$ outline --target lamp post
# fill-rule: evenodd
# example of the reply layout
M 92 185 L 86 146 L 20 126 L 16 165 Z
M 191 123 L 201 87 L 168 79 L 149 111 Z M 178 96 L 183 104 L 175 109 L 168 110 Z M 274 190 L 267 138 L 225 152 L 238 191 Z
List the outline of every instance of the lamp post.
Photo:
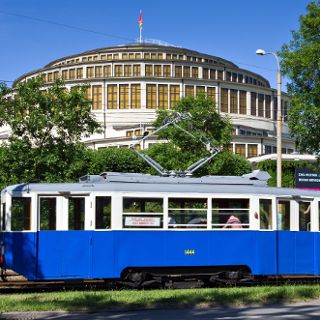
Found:
M 262 49 L 258 49 L 255 54 L 262 55 L 266 55 L 270 54 L 274 56 L 276 60 L 277 64 L 277 187 L 281 188 L 282 184 L 282 122 L 281 101 L 281 91 L 282 79 L 279 58 L 276 53 L 272 52 L 266 52 L 266 51 Z

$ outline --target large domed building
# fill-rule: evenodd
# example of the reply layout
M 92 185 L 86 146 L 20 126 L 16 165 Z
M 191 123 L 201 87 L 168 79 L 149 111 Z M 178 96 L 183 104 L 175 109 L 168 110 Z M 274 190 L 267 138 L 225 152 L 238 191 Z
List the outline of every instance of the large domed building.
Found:
M 235 64 L 222 58 L 175 46 L 143 42 L 92 50 L 59 59 L 49 63 L 41 69 L 26 74 L 18 78 L 14 84 L 40 75 L 44 76 L 46 84 L 50 85 L 56 78 L 63 77 L 68 88 L 83 83 L 89 84 L 90 88 L 88 92 L 89 97 L 92 101 L 92 112 L 102 125 L 103 133 L 93 135 L 83 141 L 89 146 L 95 148 L 102 148 L 111 146 L 126 147 L 146 131 L 152 130 L 152 124 L 156 116 L 156 111 L 160 109 L 172 109 L 177 101 L 183 97 L 204 93 L 215 100 L 218 111 L 229 115 L 234 125 L 234 136 L 230 148 L 235 153 L 249 158 L 276 152 L 276 125 L 277 103 L 276 89 L 271 88 L 267 80 L 258 74 L 240 68 Z M 288 136 L 287 115 L 289 104 L 289 97 L 283 93 L 282 108 L 284 122 L 283 129 L 283 153 L 293 153 L 295 149 L 294 141 Z M 152 143 L 157 143 L 154 139 L 145 141 L 141 148 L 145 148 Z

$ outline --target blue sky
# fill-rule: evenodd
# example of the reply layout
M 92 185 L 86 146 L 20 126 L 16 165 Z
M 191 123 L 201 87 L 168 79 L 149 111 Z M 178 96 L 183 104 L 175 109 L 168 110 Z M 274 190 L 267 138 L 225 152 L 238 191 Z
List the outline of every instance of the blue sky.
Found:
M 241 67 L 260 74 L 268 79 L 274 88 L 276 84 L 276 65 L 273 56 L 256 56 L 256 49 L 261 48 L 271 51 L 279 51 L 283 43 L 290 42 L 292 30 L 297 30 L 299 26 L 299 16 L 305 14 L 309 0 L 164 0 L 158 1 L 150 0 L 85 0 L 0 0 L 0 41 L 1 45 L 0 80 L 13 80 L 25 73 L 42 67 L 54 59 L 92 49 L 134 42 L 139 36 L 138 22 L 139 10 L 143 10 L 143 38 L 156 39 L 175 45 L 228 59 Z M 61 26 L 65 24 L 80 28 L 76 29 Z M 86 32 L 79 29 L 89 29 L 97 33 Z M 40 21 L 36 19 L 52 21 L 57 24 Z

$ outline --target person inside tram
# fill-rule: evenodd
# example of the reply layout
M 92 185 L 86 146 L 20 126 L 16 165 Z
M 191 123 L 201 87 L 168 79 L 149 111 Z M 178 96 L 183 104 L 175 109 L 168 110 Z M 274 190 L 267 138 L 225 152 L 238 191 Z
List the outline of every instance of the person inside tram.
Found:
M 232 214 L 231 214 L 226 223 L 223 227 L 224 228 L 242 228 L 241 222 L 240 219 Z

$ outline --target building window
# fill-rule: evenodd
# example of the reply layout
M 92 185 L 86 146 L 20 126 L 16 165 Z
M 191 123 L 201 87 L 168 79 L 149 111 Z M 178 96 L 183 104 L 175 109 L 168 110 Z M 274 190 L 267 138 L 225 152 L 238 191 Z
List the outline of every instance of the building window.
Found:
M 91 78 L 94 77 L 94 68 L 92 67 L 87 67 L 87 78 Z
M 114 60 L 119 60 L 119 54 L 114 54 L 113 57 Z
M 156 53 L 151 53 L 151 58 L 152 60 L 156 60 L 157 56 L 156 57 Z
M 190 67 L 186 66 L 184 66 L 183 71 L 183 77 L 186 78 L 190 78 Z
M 62 79 L 67 80 L 68 78 L 68 70 L 63 70 L 62 73 Z
M 251 114 L 252 116 L 256 116 L 256 98 L 257 94 L 253 92 L 251 92 Z
M 176 103 L 179 101 L 180 97 L 180 86 L 178 85 L 170 85 L 170 108 L 173 109 Z
M 144 59 L 150 59 L 150 53 L 145 53 L 144 55 Z
M 272 152 L 272 146 L 268 145 L 265 145 L 265 154 L 271 154 Z
M 215 80 L 216 78 L 216 70 L 214 69 L 210 69 L 210 78 L 211 80 Z
M 265 117 L 267 118 L 271 118 L 271 97 L 270 95 L 266 95 L 265 98 Z
M 132 60 L 134 59 L 134 53 L 129 53 L 129 59 Z
M 53 74 L 52 73 L 48 73 L 47 76 L 47 80 L 48 82 L 52 82 L 53 80 Z
M 246 155 L 245 144 L 235 144 L 235 154 L 245 157 Z
M 139 65 L 133 65 L 133 76 L 136 77 L 140 76 L 141 74 L 141 66 Z
M 74 78 L 75 80 L 75 69 L 70 69 L 69 72 L 69 79 L 73 80 Z
M 128 59 L 128 54 L 126 53 L 122 53 L 122 60 L 127 59 Z
M 215 87 L 207 87 L 207 97 L 211 98 L 215 103 L 216 98 L 216 96 L 215 98 L 216 92 Z
M 140 84 L 132 84 L 131 87 L 131 108 L 136 109 L 140 109 L 141 107 L 141 101 L 140 88 Z
M 153 65 L 145 65 L 145 76 L 148 77 L 152 77 L 153 75 Z
M 222 88 L 221 91 L 221 112 L 226 112 L 227 114 L 228 110 L 228 89 Z
M 158 88 L 158 103 L 159 109 L 168 109 L 168 86 L 166 85 L 159 85 Z
M 141 53 L 136 53 L 135 55 L 135 59 L 141 59 Z
M 147 106 L 145 106 L 149 109 L 156 109 L 156 85 L 154 84 L 147 84 Z
M 124 76 L 127 77 L 131 77 L 132 73 L 132 66 L 130 65 L 125 65 L 124 68 Z
M 92 87 L 92 106 L 93 110 L 98 110 L 102 109 L 102 86 L 95 85 L 93 86 Z
M 163 73 L 164 77 L 170 77 L 171 75 L 171 66 L 169 65 L 164 65 L 163 68 Z
M 218 80 L 221 80 L 222 82 L 223 78 L 223 71 L 221 70 L 217 70 L 217 76 Z
M 238 91 L 233 89 L 230 89 L 230 112 L 233 113 L 238 113 Z
M 185 88 L 185 96 L 194 96 L 194 86 L 188 85 L 186 85 Z
M 199 95 L 205 93 L 205 87 L 203 86 L 196 86 L 196 95 Z
M 178 78 L 182 78 L 182 66 L 175 66 L 175 77 Z
M 98 78 L 102 77 L 102 66 L 96 66 L 95 69 L 95 77 L 100 77 Z
M 241 89 L 240 94 L 240 114 L 246 114 L 247 112 L 247 100 L 246 91 L 242 91 Z
M 256 157 L 258 152 L 257 153 L 258 147 L 258 145 L 256 144 L 248 144 L 248 158 L 252 157 Z
M 59 77 L 59 71 L 55 71 L 53 74 L 54 81 L 55 79 L 56 81 Z M 82 72 L 82 67 L 81 70 Z
M 129 107 L 129 85 L 125 84 L 120 84 L 119 87 L 120 94 L 119 99 L 119 108 L 122 109 L 128 109 Z
M 83 77 L 83 68 L 77 68 L 77 79 L 82 79 Z
M 209 77 L 209 70 L 207 68 L 203 68 L 202 77 L 204 79 L 208 79 Z
M 264 95 L 262 94 L 258 94 L 258 115 L 259 117 L 263 117 L 264 115 Z
M 193 78 L 197 79 L 198 77 L 198 67 L 192 67 L 192 78 Z
M 106 66 L 105 65 L 103 69 L 104 75 L 104 77 L 111 77 L 111 65 L 107 65 Z
M 108 85 L 107 90 L 107 105 L 108 109 L 117 109 L 117 100 L 118 94 L 117 85 Z
M 157 77 L 161 77 L 161 65 L 154 65 L 154 76 Z
M 115 77 L 122 77 L 123 75 L 123 69 L 122 65 L 116 65 L 115 68 Z
M 226 74 L 226 79 L 225 80 L 227 81 L 231 81 L 231 72 L 227 71 Z
M 232 80 L 233 82 L 237 82 L 238 77 L 237 73 L 232 73 Z
M 112 54 L 107 54 L 107 60 L 112 60 Z

